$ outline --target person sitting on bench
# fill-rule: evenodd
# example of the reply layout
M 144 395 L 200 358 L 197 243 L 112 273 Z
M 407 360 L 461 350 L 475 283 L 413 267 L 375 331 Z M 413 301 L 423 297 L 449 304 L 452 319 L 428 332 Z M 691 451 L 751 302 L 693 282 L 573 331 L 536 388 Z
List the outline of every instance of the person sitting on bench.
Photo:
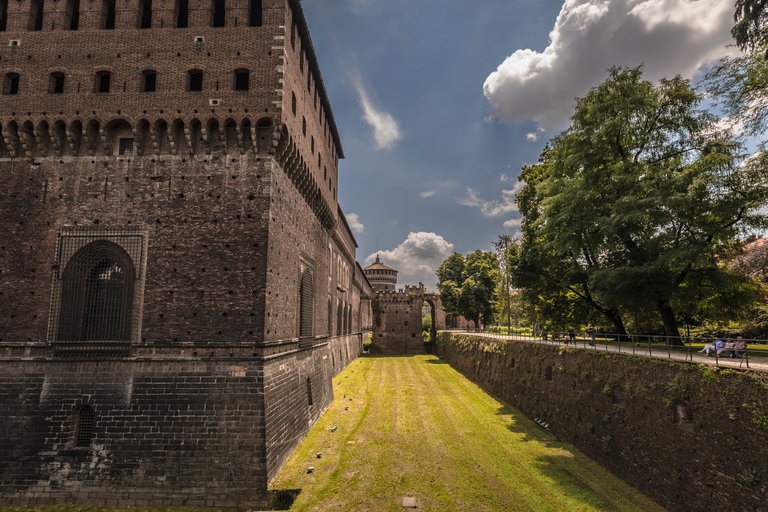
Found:
M 742 354 L 746 352 L 747 344 L 745 340 L 740 336 L 739 336 L 734 346 L 730 356 L 731 358 L 735 358 L 740 353 Z
M 719 354 L 723 348 L 723 342 L 717 338 L 713 344 L 706 344 L 703 349 L 698 352 L 705 352 L 707 357 L 711 351 L 716 350 L 717 354 Z

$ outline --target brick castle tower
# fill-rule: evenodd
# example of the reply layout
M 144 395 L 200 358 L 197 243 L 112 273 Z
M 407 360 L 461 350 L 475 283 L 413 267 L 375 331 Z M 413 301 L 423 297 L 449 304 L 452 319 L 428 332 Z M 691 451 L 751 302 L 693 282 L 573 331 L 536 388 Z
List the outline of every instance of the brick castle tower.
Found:
M 344 153 L 299 0 L 18 0 L 0 2 L 0 65 L 3 89 L 0 103 L 0 406 L 7 416 L 0 425 L 0 501 L 241 506 L 269 506 L 268 482 L 333 399 L 331 379 L 360 353 L 364 327 L 371 325 L 370 287 L 355 259 L 356 243 L 337 201 L 338 161 Z

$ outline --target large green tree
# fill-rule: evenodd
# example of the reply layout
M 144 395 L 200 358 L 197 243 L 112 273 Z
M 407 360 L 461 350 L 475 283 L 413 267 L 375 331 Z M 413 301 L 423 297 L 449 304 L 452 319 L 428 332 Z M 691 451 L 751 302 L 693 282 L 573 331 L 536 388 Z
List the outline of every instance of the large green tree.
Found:
M 443 262 L 436 272 L 438 279 L 437 287 L 440 294 L 443 308 L 446 313 L 456 316 L 460 316 L 459 303 L 459 299 L 460 289 L 464 279 L 465 261 L 464 257 L 458 253 L 454 253 Z
M 473 321 L 477 328 L 481 322 L 486 323 L 493 318 L 495 291 L 498 279 L 498 261 L 492 253 L 479 250 L 469 254 L 465 259 L 461 254 L 455 253 L 443 262 L 437 272 L 438 280 L 438 288 L 445 313 L 463 316 L 467 319 Z
M 683 78 L 662 79 L 658 85 L 642 79 L 642 67 L 610 69 L 608 80 L 578 100 L 571 127 L 553 139 L 542 156 L 536 184 L 523 199 L 534 203 L 527 207 L 534 210 L 531 229 L 536 238 L 530 242 L 540 259 L 549 263 L 563 261 L 556 274 L 571 292 L 575 285 L 588 302 L 610 314 L 621 308 L 655 307 L 669 336 L 679 336 L 673 301 L 681 299 L 681 286 L 695 286 L 694 276 L 701 271 L 716 272 L 711 263 L 718 246 L 734 242 L 745 229 L 766 225 L 760 210 L 768 197 L 766 175 L 760 162 L 744 163 L 740 144 L 726 132 L 715 130 L 713 117 L 699 108 L 701 97 Z
M 553 243 L 545 229 L 546 223 L 542 216 L 545 197 L 540 194 L 542 183 L 548 176 L 552 148 L 547 144 L 538 164 L 524 167 L 518 179 L 526 184 L 516 198 L 519 210 L 524 215 L 522 243 L 509 252 L 512 285 L 522 290 L 523 299 L 534 307 L 539 316 L 538 322 L 545 326 L 560 326 L 564 323 L 574 323 L 554 308 L 552 304 L 567 305 L 568 311 L 584 311 L 577 302 L 589 307 L 612 323 L 617 334 L 625 334 L 625 328 L 617 303 L 604 300 L 593 292 L 589 276 L 602 263 L 594 258 L 584 258 L 582 252 L 562 251 L 557 243 Z

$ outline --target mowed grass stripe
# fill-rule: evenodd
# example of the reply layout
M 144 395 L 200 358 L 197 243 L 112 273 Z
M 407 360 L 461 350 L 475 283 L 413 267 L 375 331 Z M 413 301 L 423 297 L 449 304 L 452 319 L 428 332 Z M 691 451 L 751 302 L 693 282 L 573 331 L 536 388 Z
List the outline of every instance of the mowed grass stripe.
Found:
M 416 496 L 420 510 L 447 511 L 570 511 L 574 510 L 659 511 L 664 510 L 570 446 L 560 442 L 515 410 L 486 393 L 450 367 L 432 356 L 367 358 L 357 361 L 334 380 L 335 401 L 282 469 L 271 486 L 276 489 L 301 488 L 302 492 L 291 510 L 323 511 L 330 510 L 402 510 L 399 501 L 403 496 Z M 317 467 L 314 473 L 306 474 L 309 465 Z M 339 425 L 339 432 L 329 432 L 332 425 Z M 313 457 L 318 450 L 323 452 L 323 459 Z

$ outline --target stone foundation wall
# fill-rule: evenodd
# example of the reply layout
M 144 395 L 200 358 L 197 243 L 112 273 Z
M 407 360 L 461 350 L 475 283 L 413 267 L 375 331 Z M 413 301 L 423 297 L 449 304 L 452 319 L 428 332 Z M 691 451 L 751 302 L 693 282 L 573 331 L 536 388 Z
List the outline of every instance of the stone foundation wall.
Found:
M 760 372 L 723 370 L 708 366 L 635 356 L 486 338 L 442 332 L 438 336 L 438 354 L 470 379 L 530 417 L 542 419 L 560 439 L 572 443 L 587 455 L 671 511 L 767 511 L 768 477 L 768 376 Z

